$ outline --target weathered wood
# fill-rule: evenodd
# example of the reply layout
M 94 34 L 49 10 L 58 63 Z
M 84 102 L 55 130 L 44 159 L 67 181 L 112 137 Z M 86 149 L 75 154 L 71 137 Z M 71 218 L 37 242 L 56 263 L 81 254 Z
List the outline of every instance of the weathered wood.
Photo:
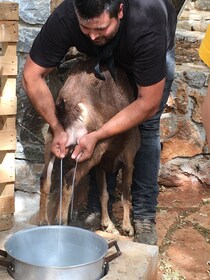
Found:
M 1 195 L 0 200 L 0 214 L 5 214 L 14 213 L 15 208 L 14 205 L 15 204 L 14 201 L 14 196 L 8 196 L 2 197 Z
M 17 57 L 15 56 L 0 56 L 0 74 L 3 76 L 17 75 Z
M 8 230 L 11 229 L 14 225 L 14 214 L 10 213 L 12 214 L 4 214 L 0 215 L 0 231 Z
M 18 40 L 18 21 L 0 21 L 0 42 L 17 42 Z
M 0 3 L 0 20 L 19 20 L 19 16 L 18 3 L 5 2 L 1 2 L 3 3 Z
M 1 130 L 0 133 L 0 151 L 12 151 L 10 150 L 14 151 L 16 148 L 16 130 L 9 131 L 7 130 Z
M 5 152 L 0 152 L 0 184 L 3 183 L 10 183 L 15 181 L 15 154 L 14 152 L 10 152 L 4 151 Z
M 17 67 L 17 53 L 18 31 L 18 24 L 19 16 L 18 3 L 4 2 L 0 4 L 0 42 L 1 46 L 0 59 L 0 231 L 10 229 L 13 227 L 14 223 L 15 201 L 14 191 L 15 173 L 15 160 L 16 138 L 16 124 L 17 104 L 16 89 Z
M 1 97 L 0 95 L 0 113 L 1 117 L 3 115 L 15 115 L 17 112 L 17 98 L 16 96 L 6 97 L 8 96 L 3 96 Z

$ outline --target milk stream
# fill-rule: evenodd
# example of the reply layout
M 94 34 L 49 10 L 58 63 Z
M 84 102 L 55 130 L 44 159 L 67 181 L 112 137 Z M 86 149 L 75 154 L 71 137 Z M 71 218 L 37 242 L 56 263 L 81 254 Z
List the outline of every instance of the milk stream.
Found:
M 54 258 L 53 262 L 54 266 L 58 266 L 62 265 L 62 262 L 67 260 L 62 260 L 63 253 L 62 253 L 65 248 L 64 248 L 65 246 L 62 241 L 62 227 L 60 227 L 58 234 L 57 247 L 57 253 L 55 256 L 54 254 Z M 60 173 L 59 200 L 59 205 L 60 209 L 59 216 L 59 226 L 63 226 L 62 225 L 62 204 L 63 186 L 63 161 L 61 158 L 60 163 Z M 73 174 L 72 185 L 72 192 L 71 203 L 70 214 L 70 218 L 72 221 L 73 213 L 74 197 L 75 181 L 76 173 L 78 162 L 78 158 L 77 158 Z

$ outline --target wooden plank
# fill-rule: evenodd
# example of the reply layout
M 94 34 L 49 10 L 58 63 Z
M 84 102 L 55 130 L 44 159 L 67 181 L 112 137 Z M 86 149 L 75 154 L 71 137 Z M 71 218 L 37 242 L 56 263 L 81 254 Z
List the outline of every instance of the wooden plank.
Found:
M 2 96 L 6 96 L 8 97 L 12 96 L 16 96 L 16 77 L 12 76 L 4 76 L 2 77 L 1 78 L 1 91 L 0 95 Z
M 18 21 L 1 21 L 0 19 L 0 42 L 17 42 L 18 40 Z
M 1 75 L 6 76 L 13 75 L 17 75 L 17 56 L 0 56 L 0 71 Z
M 2 56 L 16 56 L 17 54 L 17 43 L 9 42 L 4 42 L 0 45 L 2 45 Z
M 4 183 L 2 184 L 0 184 L 0 195 L 1 197 L 10 196 L 14 196 L 14 192 L 15 186 L 14 188 L 14 183 L 10 184 Z
M 4 131 L 0 131 L 0 151 L 14 151 L 16 148 L 16 130 L 8 131 L 10 130 L 2 130 Z
M 3 183 L 10 183 L 15 181 L 15 153 L 13 152 L 0 152 L 0 184 Z
M 16 96 L 6 97 L 8 96 L 3 96 L 1 97 L 0 95 L 0 113 L 1 117 L 3 115 L 15 115 L 17 112 L 17 98 Z
M 15 202 L 14 196 L 6 196 L 4 197 L 0 197 L 0 214 L 5 214 L 14 213 L 15 209 L 14 200 Z
M 19 16 L 18 3 L 2 2 L 4 3 L 0 3 L 0 20 L 19 20 Z
M 12 228 L 14 225 L 14 214 L 12 213 L 10 214 L 4 214 L 0 215 L 0 231 L 8 230 Z
M 0 130 L 16 130 L 16 116 L 11 115 L 7 116 L 1 116 L 0 114 Z

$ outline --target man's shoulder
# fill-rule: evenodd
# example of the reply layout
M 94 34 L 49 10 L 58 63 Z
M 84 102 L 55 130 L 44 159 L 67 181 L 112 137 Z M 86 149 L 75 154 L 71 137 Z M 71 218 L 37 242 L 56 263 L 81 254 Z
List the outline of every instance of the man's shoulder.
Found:
M 52 18 L 54 16 L 65 21 L 68 21 L 74 19 L 76 17 L 75 14 L 73 0 L 64 0 L 53 12 L 51 15 Z

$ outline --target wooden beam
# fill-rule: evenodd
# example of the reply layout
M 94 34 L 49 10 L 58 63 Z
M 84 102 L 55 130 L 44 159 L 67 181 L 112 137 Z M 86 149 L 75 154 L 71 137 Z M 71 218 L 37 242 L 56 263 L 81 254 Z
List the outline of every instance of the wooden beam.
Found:
M 17 57 L 15 56 L 3 56 L 1 57 L 0 55 L 0 72 L 2 76 L 18 75 L 17 74 Z
M 7 196 L 3 197 L 0 197 L 0 214 L 5 214 L 14 213 L 15 208 L 14 197 L 15 196 Z
M 18 3 L 4 2 L 3 1 L 0 5 L 0 20 L 19 20 L 19 14 Z
M 14 152 L 10 152 L 4 151 L 5 152 L 0 152 L 0 184 L 5 183 L 10 183 L 15 181 L 15 154 Z
M 7 116 L 9 115 L 1 116 L 0 114 L 0 130 L 16 130 L 16 117 L 15 115 L 11 115 Z
M 1 90 L 0 94 L 1 96 L 5 96 L 9 97 L 12 96 L 16 96 L 16 76 L 2 76 L 1 79 Z
M 17 98 L 16 96 L 6 97 L 8 96 L 3 96 L 1 97 L 0 95 L 0 112 L 1 116 L 4 115 L 16 115 L 17 111 Z
M 0 42 L 17 42 L 18 40 L 18 21 L 0 21 Z
M 16 148 L 16 130 L 8 131 L 10 130 L 1 130 L 0 133 L 0 151 L 14 151 Z
M 11 229 L 14 225 L 14 214 L 12 213 L 10 214 L 4 214 L 0 215 L 0 231 L 3 231 Z
M 3 42 L 2 45 L 2 56 L 17 56 L 17 43 L 13 42 Z
M 4 183 L 5 184 L 0 184 L 0 195 L 1 197 L 10 196 L 14 196 L 14 184 L 10 184 Z

